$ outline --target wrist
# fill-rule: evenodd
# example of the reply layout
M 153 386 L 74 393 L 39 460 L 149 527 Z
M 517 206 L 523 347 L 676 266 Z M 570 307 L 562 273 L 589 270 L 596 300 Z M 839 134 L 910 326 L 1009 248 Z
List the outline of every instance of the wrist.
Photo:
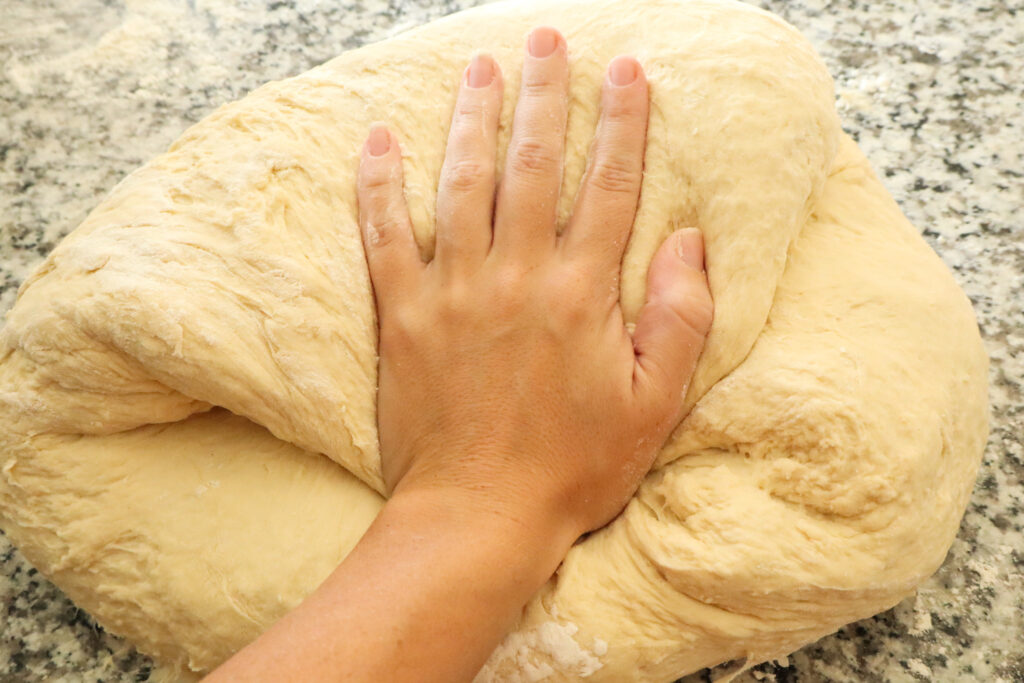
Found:
M 525 583 L 531 595 L 552 575 L 580 533 L 575 522 L 559 512 L 558 506 L 491 488 L 476 489 L 462 486 L 423 483 L 403 480 L 397 487 L 385 507 L 388 517 L 400 523 L 413 518 L 421 529 L 429 529 L 430 533 L 448 536 L 455 542 L 465 544 L 467 555 L 490 557 L 496 571 L 509 571 Z

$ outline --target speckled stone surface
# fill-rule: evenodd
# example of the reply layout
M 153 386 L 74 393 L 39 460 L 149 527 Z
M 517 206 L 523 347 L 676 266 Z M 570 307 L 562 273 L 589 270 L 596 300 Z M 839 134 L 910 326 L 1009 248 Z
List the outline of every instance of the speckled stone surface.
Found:
M 759 4 L 778 13 L 802 30 L 818 48 L 835 78 L 839 112 L 910 219 L 951 268 L 973 302 L 991 357 L 992 433 L 976 489 L 958 537 L 944 566 L 917 594 L 886 613 L 852 625 L 792 655 L 786 663 L 767 664 L 743 675 L 740 681 L 1024 681 L 1024 227 L 1024 2 L 988 0 L 949 1 L 762 0 Z M 69 232 L 119 179 L 167 146 L 188 125 L 267 80 L 294 75 L 338 53 L 469 6 L 474 0 L 179 0 L 1 0 L 0 23 L 0 312 L 11 306 L 19 283 L 65 233 Z M 133 681 L 149 679 L 153 663 L 98 627 L 29 565 L 0 535 L 0 681 Z M 711 680 L 707 671 L 686 681 Z

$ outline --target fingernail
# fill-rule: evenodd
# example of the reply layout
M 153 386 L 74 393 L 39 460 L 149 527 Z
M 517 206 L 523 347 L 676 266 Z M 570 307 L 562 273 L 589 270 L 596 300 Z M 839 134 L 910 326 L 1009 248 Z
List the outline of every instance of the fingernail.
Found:
M 609 64 L 609 76 L 612 83 L 617 86 L 626 86 L 631 84 L 637 79 L 638 73 L 638 63 L 631 57 L 621 56 L 616 58 Z
M 534 30 L 530 35 L 529 40 L 529 51 L 530 55 L 536 58 L 545 58 L 551 55 L 556 49 L 558 45 L 558 35 L 555 30 L 547 27 L 542 27 Z
M 467 81 L 468 86 L 472 88 L 484 88 L 492 83 L 494 76 L 493 60 L 490 56 L 483 54 L 478 54 L 473 57 L 468 70 Z
M 677 256 L 692 269 L 700 271 L 704 270 L 704 250 L 703 237 L 701 231 L 696 228 L 688 228 L 680 231 L 675 235 L 675 248 Z
M 386 155 L 390 149 L 391 142 L 389 133 L 385 124 L 374 124 L 371 128 L 368 141 L 368 145 L 371 156 L 378 157 Z

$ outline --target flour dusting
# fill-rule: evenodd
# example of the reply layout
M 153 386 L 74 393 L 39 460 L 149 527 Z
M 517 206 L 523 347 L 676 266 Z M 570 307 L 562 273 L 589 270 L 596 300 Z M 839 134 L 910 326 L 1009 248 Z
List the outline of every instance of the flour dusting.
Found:
M 475 679 L 475 683 L 487 683 L 491 681 L 507 681 L 511 683 L 533 683 L 547 679 L 555 674 L 572 675 L 582 678 L 588 677 L 604 666 L 599 658 L 608 652 L 608 643 L 596 637 L 590 649 L 582 647 L 574 637 L 580 628 L 572 622 L 547 621 L 529 630 L 511 633 L 495 651 L 488 662 Z

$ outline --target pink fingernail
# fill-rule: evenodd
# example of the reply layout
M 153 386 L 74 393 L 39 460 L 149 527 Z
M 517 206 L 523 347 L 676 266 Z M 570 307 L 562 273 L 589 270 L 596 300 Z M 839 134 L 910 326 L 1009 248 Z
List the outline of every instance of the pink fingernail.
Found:
M 686 228 L 675 235 L 675 250 L 678 257 L 691 268 L 700 271 L 704 270 L 704 250 L 703 237 L 701 231 L 696 228 Z
M 371 129 L 368 141 L 368 145 L 371 156 L 377 157 L 381 157 L 387 154 L 390 149 L 391 142 L 389 133 L 387 127 L 382 124 L 375 124 Z
M 617 86 L 626 86 L 631 84 L 637 79 L 639 70 L 637 61 L 631 57 L 623 56 L 615 58 L 609 66 L 609 76 L 612 83 Z
M 529 37 L 529 51 L 531 55 L 536 58 L 545 58 L 551 55 L 556 49 L 558 45 L 558 34 L 554 29 L 546 27 L 542 27 L 534 30 Z
M 467 81 L 467 85 L 472 88 L 484 88 L 492 83 L 494 76 L 494 64 L 492 58 L 487 55 L 481 54 L 477 54 L 472 60 L 468 70 Z

